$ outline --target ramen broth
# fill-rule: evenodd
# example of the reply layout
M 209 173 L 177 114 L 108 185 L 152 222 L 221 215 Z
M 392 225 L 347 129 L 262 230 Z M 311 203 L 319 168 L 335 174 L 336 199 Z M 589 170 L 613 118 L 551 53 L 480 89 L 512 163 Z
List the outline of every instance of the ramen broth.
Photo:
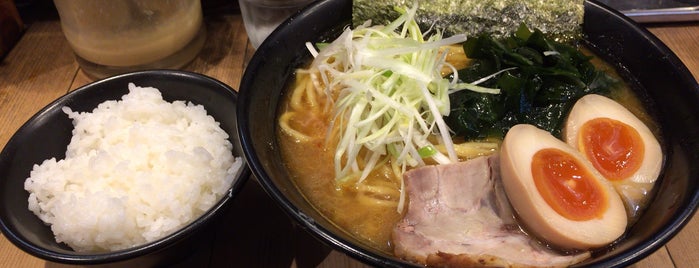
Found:
M 296 128 L 303 126 L 304 134 L 318 138 L 308 142 L 301 142 L 289 135 L 278 133 L 282 157 L 291 177 L 304 195 L 321 213 L 341 228 L 376 248 L 388 252 L 392 251 L 389 244 L 392 227 L 402 216 L 396 209 L 399 196 L 400 183 L 394 176 L 391 170 L 384 167 L 373 172 L 359 187 L 353 183 L 337 184 L 335 180 L 333 161 L 334 145 L 326 144 L 325 138 L 329 124 L 329 118 L 325 116 L 320 116 L 308 109 L 306 114 L 297 114 L 290 119 L 290 123 Z M 388 190 L 384 195 L 372 196 L 364 196 L 367 187 L 380 187 Z M 288 106 L 290 93 L 283 101 L 284 107 Z
M 332 110 L 320 114 L 318 109 L 294 110 L 287 123 L 309 137 L 316 137 L 311 140 L 301 140 L 277 128 L 277 133 L 284 163 L 292 179 L 303 194 L 316 209 L 342 229 L 359 239 L 382 251 L 392 254 L 391 235 L 394 226 L 404 216 L 396 211 L 401 187 L 400 178 L 396 178 L 388 162 L 374 170 L 364 182 L 357 184 L 353 181 L 339 183 L 335 181 L 333 158 L 335 151 L 333 137 L 328 138 L 328 128 L 330 124 Z M 625 82 L 611 96 L 635 114 L 658 136 L 658 128 L 646 111 L 641 102 Z M 643 196 L 640 203 L 627 204 L 631 209 L 629 223 L 634 222 L 642 210 L 652 188 L 652 183 L 638 191 L 638 194 Z M 298 88 L 299 81 L 307 78 L 308 74 L 298 73 L 296 78 L 287 89 L 280 110 L 280 116 L 288 111 L 293 94 L 292 90 Z M 600 60 L 593 60 L 593 64 L 616 78 L 621 79 L 612 66 Z M 590 54 L 589 49 L 583 51 Z

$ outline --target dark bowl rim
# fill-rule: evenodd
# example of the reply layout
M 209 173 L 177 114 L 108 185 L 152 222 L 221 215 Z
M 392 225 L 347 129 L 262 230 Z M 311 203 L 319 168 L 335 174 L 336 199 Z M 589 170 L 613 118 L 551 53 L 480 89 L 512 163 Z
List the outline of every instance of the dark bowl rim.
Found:
M 384 261 L 384 257 L 369 251 L 364 251 L 354 248 L 351 243 L 320 225 L 316 224 L 312 217 L 305 215 L 302 210 L 296 207 L 274 184 L 270 179 L 252 145 L 252 138 L 248 128 L 248 119 L 243 115 L 251 104 L 247 100 L 249 96 L 243 89 L 249 87 L 254 79 L 256 74 L 250 71 L 266 63 L 266 51 L 280 40 L 289 25 L 300 18 L 323 9 L 324 5 L 331 5 L 335 1 L 319 0 L 312 3 L 298 11 L 283 22 L 262 42 L 249 62 L 243 75 L 239 89 L 239 96 L 241 100 L 237 108 L 239 138 L 243 147 L 243 151 L 253 175 L 262 186 L 264 190 L 289 217 L 300 223 L 300 227 L 327 245 L 367 264 L 385 267 L 396 267 L 415 266 L 415 264 L 396 260 Z
M 413 263 L 408 263 L 398 259 L 387 259 L 371 251 L 364 249 L 365 246 L 356 245 L 318 224 L 298 207 L 279 189 L 271 179 L 262 162 L 255 152 L 250 131 L 250 122 L 245 114 L 253 104 L 249 104 L 250 94 L 247 89 L 252 86 L 258 67 L 264 65 L 267 57 L 267 50 L 284 40 L 280 39 L 285 35 L 286 27 L 313 12 L 318 12 L 326 6 L 332 5 L 333 0 L 321 0 L 314 3 L 293 16 L 276 29 L 260 46 L 248 64 L 240 86 L 240 93 L 241 103 L 238 107 L 239 133 L 244 152 L 251 170 L 265 190 L 285 212 L 311 234 L 333 248 L 367 264 L 385 266 L 419 266 Z M 664 245 L 678 233 L 689 221 L 696 212 L 699 202 L 699 190 L 690 195 L 688 204 L 679 213 L 675 214 L 666 227 L 657 232 L 649 239 L 633 246 L 621 253 L 595 264 L 607 267 L 623 267 L 634 263 L 646 257 Z M 585 6 L 603 10 L 611 15 L 635 32 L 646 38 L 651 45 L 666 55 L 666 60 L 676 67 L 680 77 L 687 81 L 693 81 L 695 89 L 699 92 L 699 85 L 687 68 L 672 50 L 649 31 L 621 13 L 595 0 L 585 0 Z
M 87 253 L 65 254 L 43 248 L 27 241 L 20 235 L 12 231 L 6 224 L 4 219 L 0 218 L 0 232 L 13 244 L 24 251 L 34 256 L 49 261 L 70 264 L 102 264 L 116 262 L 143 256 L 166 249 L 181 240 L 191 235 L 217 217 L 219 210 L 224 210 L 225 205 L 230 203 L 251 176 L 251 172 L 247 165 L 247 160 L 241 156 L 242 166 L 236 179 L 223 197 L 207 211 L 198 218 L 177 231 L 155 241 L 127 249 L 117 251 L 91 254 Z M 228 98 L 234 101 L 237 107 L 238 93 L 233 88 L 218 80 L 203 74 L 188 71 L 164 69 L 152 69 L 125 73 L 112 76 L 88 83 L 59 97 L 41 109 L 26 121 L 10 138 L 0 154 L 0 159 L 6 158 L 7 150 L 15 150 L 17 139 L 26 132 L 29 126 L 45 115 L 49 111 L 61 108 L 62 104 L 76 96 L 99 87 L 104 84 L 117 80 L 129 79 L 133 77 L 177 77 L 179 81 L 196 80 L 205 82 L 216 88 L 224 89 Z M 228 138 L 234 141 L 239 141 L 237 133 L 230 133 Z
M 635 263 L 649 256 L 667 243 L 681 231 L 689 222 L 696 213 L 699 206 L 699 191 L 695 191 L 685 209 L 681 209 L 665 227 L 657 232 L 649 239 L 632 247 L 627 250 L 628 254 L 619 254 L 599 264 L 605 267 L 624 267 Z M 616 20 L 625 24 L 628 28 L 644 37 L 648 43 L 665 55 L 665 59 L 673 66 L 682 80 L 687 81 L 692 81 L 694 90 L 699 93 L 699 84 L 687 67 L 675 53 L 663 42 L 656 36 L 631 18 L 601 2 L 597 0 L 585 0 L 585 6 L 589 5 L 602 10 L 615 17 Z

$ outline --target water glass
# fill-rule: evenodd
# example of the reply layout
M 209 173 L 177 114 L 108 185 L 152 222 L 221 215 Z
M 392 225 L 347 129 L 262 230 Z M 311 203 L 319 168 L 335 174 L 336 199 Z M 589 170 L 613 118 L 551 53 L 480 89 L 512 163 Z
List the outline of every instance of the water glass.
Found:
M 239 0 L 239 3 L 246 31 L 250 41 L 253 47 L 258 48 L 264 39 L 280 24 L 294 13 L 314 1 L 312 0 Z

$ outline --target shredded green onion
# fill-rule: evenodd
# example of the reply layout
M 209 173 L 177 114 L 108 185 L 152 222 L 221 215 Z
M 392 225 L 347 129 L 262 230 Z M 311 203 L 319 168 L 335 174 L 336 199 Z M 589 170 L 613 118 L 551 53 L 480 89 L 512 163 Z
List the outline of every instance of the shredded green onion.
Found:
M 368 22 L 354 29 L 347 28 L 333 43 L 324 43 L 319 52 L 309 43 L 305 44 L 315 59 L 310 67 L 318 70 L 328 96 L 339 96 L 335 102 L 333 125 L 340 127 L 340 136 L 334 156 L 335 180 L 344 182 L 351 178 L 357 178 L 357 183 L 361 183 L 377 165 L 389 157 L 394 170 L 402 181 L 402 174 L 407 168 L 424 165 L 426 158 L 440 164 L 458 162 L 458 157 L 453 144 L 450 131 L 443 118 L 450 113 L 449 88 L 457 85 L 456 90 L 463 88 L 477 91 L 483 89 L 475 84 L 464 85 L 457 83 L 458 77 L 449 80 L 441 76 L 441 68 L 446 67 L 455 68 L 445 61 L 446 53 L 439 53 L 439 47 L 460 43 L 466 40 L 466 35 L 456 35 L 443 39 L 439 32 L 424 36 L 414 19 L 417 8 L 417 3 L 410 9 L 395 8 L 402 15 L 387 25 L 370 26 Z M 405 196 L 402 189 L 398 211 L 402 211 Z M 356 160 L 360 156 L 363 160 L 362 164 Z M 437 147 L 446 149 L 441 152 Z

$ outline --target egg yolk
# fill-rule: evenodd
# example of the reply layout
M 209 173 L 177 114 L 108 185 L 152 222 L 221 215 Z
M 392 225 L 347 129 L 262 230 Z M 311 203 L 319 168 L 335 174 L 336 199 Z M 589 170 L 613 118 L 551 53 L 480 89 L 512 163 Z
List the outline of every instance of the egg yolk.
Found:
M 583 221 L 601 217 L 608 207 L 608 201 L 606 193 L 588 169 L 573 156 L 559 149 L 547 148 L 538 151 L 533 157 L 531 164 L 532 173 L 535 185 L 541 196 L 550 207 L 560 215 L 568 219 L 576 221 Z
M 578 140 L 579 146 L 588 159 L 599 172 L 606 178 L 610 180 L 622 180 L 628 178 L 639 169 L 643 160 L 644 152 L 644 143 L 637 130 L 630 126 L 619 121 L 607 118 L 597 118 L 588 121 L 582 126 L 578 135 Z

